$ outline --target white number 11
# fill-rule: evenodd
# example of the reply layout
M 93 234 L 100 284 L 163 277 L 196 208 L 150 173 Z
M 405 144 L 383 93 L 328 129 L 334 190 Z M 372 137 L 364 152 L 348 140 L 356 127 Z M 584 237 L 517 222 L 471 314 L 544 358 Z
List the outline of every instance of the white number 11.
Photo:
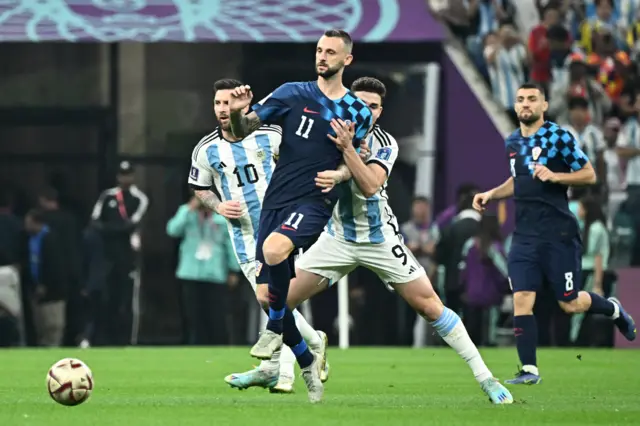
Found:
M 308 139 L 309 134 L 314 123 L 314 120 L 303 115 L 301 117 L 301 122 L 296 132 L 296 135 Z M 304 126 L 306 121 L 308 121 L 308 125 L 307 126 L 303 133 L 303 130 Z

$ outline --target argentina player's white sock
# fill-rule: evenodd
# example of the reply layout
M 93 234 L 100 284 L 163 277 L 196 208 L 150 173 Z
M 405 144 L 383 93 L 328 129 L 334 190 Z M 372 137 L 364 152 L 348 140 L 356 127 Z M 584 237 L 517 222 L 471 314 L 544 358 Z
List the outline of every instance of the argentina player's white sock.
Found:
M 470 338 L 466 329 L 459 316 L 454 312 L 445 306 L 443 312 L 436 321 L 431 322 L 432 325 L 447 344 L 456 351 L 472 370 L 476 380 L 480 383 L 487 379 L 491 378 L 492 374 L 484 362 L 477 348 Z
M 316 330 L 311 326 L 297 309 L 293 311 L 295 323 L 303 338 L 307 344 L 312 350 L 317 351 L 320 349 L 323 343 L 321 338 Z

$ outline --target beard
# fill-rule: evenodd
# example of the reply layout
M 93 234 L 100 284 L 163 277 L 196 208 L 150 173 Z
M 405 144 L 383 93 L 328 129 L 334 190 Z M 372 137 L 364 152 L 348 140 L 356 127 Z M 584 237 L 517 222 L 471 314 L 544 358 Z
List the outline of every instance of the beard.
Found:
M 326 70 L 322 71 L 318 71 L 318 64 L 316 67 L 316 71 L 317 75 L 325 79 L 329 79 L 335 75 L 343 68 L 344 64 L 345 63 L 341 62 L 332 67 L 330 67 L 326 64 L 321 64 L 326 67 Z
M 522 114 L 518 114 L 518 121 L 523 124 L 528 125 L 530 125 L 534 123 L 539 120 L 540 116 L 540 114 L 530 113 L 530 115 L 524 118 Z
M 231 129 L 231 125 L 229 120 L 223 123 L 218 117 L 218 122 L 222 130 L 226 131 L 230 131 Z

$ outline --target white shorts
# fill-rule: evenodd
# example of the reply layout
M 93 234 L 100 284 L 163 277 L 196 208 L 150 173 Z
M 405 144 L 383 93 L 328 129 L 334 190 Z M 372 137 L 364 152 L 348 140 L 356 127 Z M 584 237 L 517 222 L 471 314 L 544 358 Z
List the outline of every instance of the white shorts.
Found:
M 362 243 L 351 243 L 337 240 L 324 231 L 315 244 L 302 255 L 297 262 L 296 267 L 301 269 L 325 277 L 333 284 L 359 266 L 364 267 L 376 273 L 379 278 L 387 284 L 400 284 L 409 282 L 426 274 L 424 268 L 420 265 L 411 252 L 397 236 L 388 237 L 382 244 Z

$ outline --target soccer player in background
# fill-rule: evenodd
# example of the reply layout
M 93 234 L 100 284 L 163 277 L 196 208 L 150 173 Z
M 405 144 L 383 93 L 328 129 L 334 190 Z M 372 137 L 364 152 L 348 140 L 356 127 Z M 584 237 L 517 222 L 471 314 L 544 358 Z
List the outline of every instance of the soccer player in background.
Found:
M 329 30 L 321 37 L 316 46 L 316 63 L 317 81 L 284 84 L 253 107 L 253 112 L 245 115 L 244 110 L 251 102 L 252 96 L 249 86 L 234 89 L 230 103 L 231 132 L 237 137 L 244 137 L 265 123 L 282 123 L 283 134 L 279 160 L 265 195 L 258 233 L 256 259 L 257 283 L 269 282 L 269 320 L 265 331 L 249 353 L 256 358 L 268 360 L 283 342 L 293 349 L 309 391 L 310 402 L 318 402 L 323 396 L 323 387 L 319 375 L 323 360 L 309 350 L 296 327 L 291 311 L 285 306 L 290 280 L 294 272 L 292 254 L 296 248 L 306 247 L 317 238 L 330 218 L 338 196 L 332 192 L 324 194 L 315 184 L 317 173 L 327 170 L 336 170 L 343 156 L 327 135 L 335 133 L 330 124 L 336 119 L 355 122 L 355 144 L 367 134 L 371 124 L 371 112 L 365 103 L 342 85 L 343 69 L 352 62 L 352 40 L 348 33 L 340 30 Z
M 469 336 L 459 316 L 444 306 L 435 292 L 423 268 L 404 244 L 397 221 L 388 203 L 387 180 L 398 155 L 398 146 L 394 138 L 376 124 L 366 139 L 371 155 L 365 164 L 352 145 L 353 126 L 340 121 L 332 124 L 338 137 L 330 137 L 342 152 L 353 179 L 343 186 L 349 186 L 342 192 L 331 219 L 315 244 L 299 258 L 296 267 L 296 280 L 292 282 L 287 303 L 293 308 L 317 293 L 323 291 L 359 266 L 365 267 L 376 273 L 380 279 L 397 292 L 417 313 L 425 317 L 443 338 L 469 365 L 482 389 L 494 404 L 508 404 L 514 402 L 511 394 L 492 375 Z M 386 90 L 384 84 L 375 78 L 364 77 L 355 81 L 351 87 L 356 96 L 365 101 L 373 113 L 374 124 L 382 112 L 382 105 Z M 337 171 L 328 170 L 319 174 L 316 184 L 329 192 L 340 179 Z
M 616 298 L 604 299 L 601 295 L 591 292 L 580 291 L 582 245 L 578 223 L 568 207 L 567 191 L 569 186 L 594 184 L 596 180 L 596 174 L 586 155 L 581 150 L 572 134 L 544 118 L 548 106 L 543 89 L 534 84 L 524 84 L 517 90 L 515 108 L 521 126 L 506 139 L 506 149 L 509 160 L 511 177 L 501 185 L 489 191 L 474 196 L 474 208 L 482 212 L 488 202 L 514 196 L 516 211 L 516 224 L 508 260 L 509 281 L 514 293 L 514 329 L 518 353 L 522 366 L 515 378 L 505 383 L 512 384 L 537 384 L 541 381 L 536 358 L 536 349 L 538 332 L 533 310 L 537 292 L 545 281 L 551 285 L 561 308 L 568 313 L 588 312 L 602 314 L 612 318 L 620 331 L 629 341 L 636 338 L 635 323 Z
M 189 183 L 195 194 L 206 206 L 227 218 L 228 229 L 237 259 L 242 271 L 252 286 L 258 300 L 264 309 L 268 309 L 268 285 L 256 285 L 255 257 L 258 223 L 266 190 L 274 169 L 281 142 L 282 129 L 278 126 L 264 125 L 242 139 L 235 137 L 230 131 L 229 104 L 232 90 L 243 85 L 239 80 L 223 79 L 214 82 L 214 112 L 219 125 L 212 133 L 204 137 L 193 150 Z M 224 380 L 232 386 L 242 389 L 252 386 L 262 386 L 275 392 L 288 393 L 293 391 L 295 357 L 291 349 L 286 346 L 275 352 L 271 359 L 262 361 L 258 367 L 240 375 L 229 375 Z M 292 313 L 300 332 L 311 349 L 326 356 L 326 334 L 311 327 L 297 310 Z M 327 380 L 329 372 L 326 362 L 321 379 Z M 213 185 L 217 188 L 222 200 L 211 190 Z

